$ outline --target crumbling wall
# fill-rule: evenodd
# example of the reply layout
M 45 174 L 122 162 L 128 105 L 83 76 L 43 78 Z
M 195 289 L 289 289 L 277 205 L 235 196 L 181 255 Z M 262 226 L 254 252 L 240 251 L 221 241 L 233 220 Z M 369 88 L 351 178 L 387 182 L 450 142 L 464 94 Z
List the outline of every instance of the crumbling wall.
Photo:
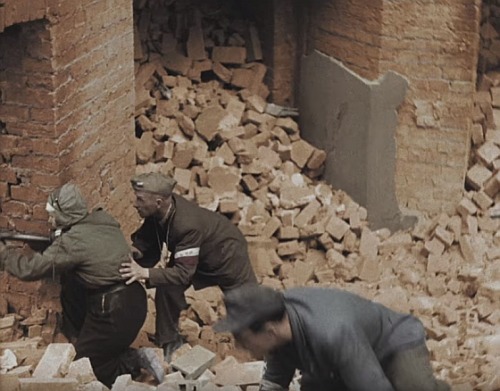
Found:
M 402 206 L 426 212 L 435 213 L 442 211 L 451 212 L 461 196 L 469 151 L 469 141 L 472 118 L 479 36 L 478 25 L 480 14 L 480 1 L 446 1 L 418 3 L 404 0 L 396 2 L 384 1 L 383 18 L 381 35 L 380 72 L 395 71 L 407 77 L 410 83 L 406 99 L 399 110 L 399 125 L 397 129 L 396 194 Z
M 377 79 L 379 75 L 379 62 L 381 39 L 380 35 L 382 16 L 383 0 L 338 0 L 334 1 L 324 0 L 308 2 L 309 24 L 306 41 L 306 55 L 316 50 L 333 57 L 342 62 L 347 67 L 361 76 L 368 79 Z
M 306 54 L 316 50 L 339 60 L 350 69 L 365 78 L 373 80 L 391 70 L 408 79 L 408 93 L 398 112 L 398 124 L 394 134 L 396 142 L 396 154 L 385 158 L 395 160 L 396 196 L 400 207 L 430 213 L 451 212 L 461 196 L 469 151 L 469 138 L 472 121 L 473 103 L 479 35 L 480 2 L 451 2 L 447 1 L 416 3 L 412 1 L 388 1 L 345 0 L 311 2 L 309 28 Z M 348 90 L 332 91 L 340 97 L 349 94 Z M 309 128 L 303 127 L 304 137 L 308 139 Z M 324 77 L 318 74 L 308 75 L 311 79 Z M 309 80 L 301 80 L 302 85 Z
M 47 196 L 51 191 L 66 181 L 77 183 L 82 189 L 91 206 L 103 205 L 124 224 L 124 230 L 129 232 L 135 220 L 129 181 L 134 169 L 133 80 L 133 49 L 132 4 L 125 0 L 103 1 L 33 1 L 4 1 L 0 13 L 0 229 L 12 229 L 22 232 L 47 234 L 49 229 L 45 207 Z M 35 283 L 22 283 L 3 274 L 1 289 L 12 308 L 21 312 L 43 303 L 49 307 L 57 307 L 58 293 L 53 284 Z

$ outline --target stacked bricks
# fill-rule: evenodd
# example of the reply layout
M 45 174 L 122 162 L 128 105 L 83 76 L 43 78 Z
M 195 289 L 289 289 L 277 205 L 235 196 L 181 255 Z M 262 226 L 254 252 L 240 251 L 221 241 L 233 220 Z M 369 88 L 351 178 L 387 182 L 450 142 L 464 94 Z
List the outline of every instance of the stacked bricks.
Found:
M 47 235 L 49 230 L 45 205 L 48 193 L 67 181 L 72 181 L 81 187 L 90 207 L 100 204 L 108 205 L 108 210 L 126 224 L 122 227 L 127 231 L 137 218 L 132 206 L 132 195 L 129 188 L 129 179 L 133 172 L 134 161 L 133 142 L 133 91 L 129 81 L 133 79 L 133 52 L 132 7 L 129 1 L 86 2 L 7 1 L 0 8 L 1 31 L 0 35 L 1 91 L 0 120 L 0 229 Z M 58 309 L 57 283 L 23 283 L 2 274 L 1 293 L 6 295 L 12 307 L 23 314 L 44 302 L 49 308 Z
M 453 213 L 455 203 L 459 202 L 465 175 L 472 115 L 478 45 L 478 22 L 481 13 L 479 1 L 461 2 L 428 2 L 416 4 L 409 0 L 395 2 L 384 0 L 340 0 L 342 1 L 312 2 L 309 8 L 310 19 L 309 50 L 316 49 L 341 61 L 356 73 L 371 80 L 377 79 L 388 71 L 394 71 L 406 77 L 409 82 L 409 90 L 405 101 L 399 109 L 399 124 L 395 135 L 397 148 L 396 175 L 396 193 L 400 207 L 431 213 Z
M 20 23 L 32 21 L 44 18 L 46 16 L 47 2 L 46 0 L 31 1 L 32 0 L 3 0 L 0 4 L 0 34 L 6 28 L 17 23 Z
M 412 1 L 392 2 L 384 0 L 383 21 L 379 69 L 380 75 L 392 69 L 409 79 L 409 89 L 405 101 L 399 109 L 399 123 L 397 131 L 396 193 L 401 206 L 433 214 L 441 212 L 452 214 L 456 203 L 460 201 L 466 169 L 466 161 L 469 149 L 469 136 L 471 130 L 478 47 L 478 21 L 481 13 L 479 1 L 463 2 L 454 2 L 452 7 L 446 1 L 439 4 L 429 3 L 415 5 Z
M 383 0 L 343 0 L 312 3 L 308 5 L 308 9 L 303 11 L 310 14 L 309 41 L 312 48 L 342 61 L 344 65 L 361 76 L 370 79 L 376 79 L 379 75 L 379 67 L 381 43 L 381 28 L 382 22 Z
M 495 341 L 500 314 L 495 305 L 499 298 L 500 242 L 498 219 L 494 219 L 496 195 L 489 206 L 479 189 L 458 190 L 461 198 L 450 212 L 438 214 L 433 220 L 423 219 L 412 231 L 391 233 L 387 230 L 371 231 L 366 222 L 366 210 L 352 201 L 348 195 L 318 181 L 324 156 L 321 150 L 314 148 L 301 139 L 298 126 L 293 119 L 277 117 L 265 113 L 266 102 L 260 87 L 257 93 L 235 84 L 232 78 L 236 69 L 249 70 L 247 62 L 203 71 L 213 59 L 213 51 L 205 45 L 207 59 L 201 59 L 200 45 L 181 32 L 162 49 L 171 54 L 173 47 L 185 47 L 183 57 L 170 55 L 166 64 L 156 46 L 158 33 L 153 21 L 162 14 L 150 9 L 149 25 L 141 28 L 149 34 L 139 36 L 141 55 L 136 43 L 137 71 L 141 81 L 137 86 L 143 98 L 136 102 L 137 150 L 137 172 L 160 171 L 175 176 L 179 183 L 177 191 L 203 206 L 227 215 L 243 232 L 248 240 L 251 258 L 261 283 L 280 289 L 299 285 L 314 286 L 338 286 L 382 303 L 396 310 L 415 313 L 424 322 L 429 338 L 433 364 L 439 375 L 460 389 L 497 389 L 500 382 L 495 366 L 496 358 Z M 191 308 L 182 315 L 181 330 L 192 345 L 201 345 L 217 353 L 219 359 L 238 354 L 227 336 L 214 334 L 211 325 L 223 313 L 219 291 L 215 287 L 197 292 L 186 292 Z M 432 124 L 432 116 L 426 116 L 428 105 L 419 103 L 420 125 Z M 491 170 L 484 158 L 492 159 L 491 147 L 479 162 Z M 232 51 L 235 59 L 242 62 L 241 49 Z M 231 37 L 229 27 L 216 35 Z M 203 81 L 211 71 L 216 75 L 209 81 Z M 234 35 L 231 42 L 246 46 Z M 246 383 L 236 378 L 235 387 Z M 194 36 L 200 37 L 199 30 L 193 29 Z
M 498 293 L 499 243 L 499 220 L 493 218 L 496 208 L 497 192 L 489 204 L 480 191 L 469 189 L 464 194 L 462 181 L 458 194 L 462 199 L 457 201 L 450 212 L 438 214 L 431 220 L 422 218 L 415 229 L 405 232 L 371 231 L 366 221 L 367 212 L 342 191 L 338 191 L 318 180 L 325 154 L 301 139 L 299 127 L 292 118 L 274 116 L 266 113 L 265 97 L 246 88 L 238 88 L 220 72 L 209 80 L 200 82 L 187 71 L 185 76 L 167 67 L 156 55 L 153 62 L 142 63 L 138 68 L 146 99 L 139 101 L 136 108 L 138 172 L 158 171 L 175 177 L 178 181 L 177 192 L 205 207 L 224 214 L 236 224 L 247 238 L 251 260 L 260 282 L 277 289 L 299 286 L 338 286 L 383 303 L 396 310 L 416 313 L 423 321 L 429 334 L 435 368 L 441 376 L 454 384 L 475 386 L 489 384 L 495 361 L 487 337 L 495 333 L 494 327 L 500 313 L 492 307 Z M 209 326 L 223 313 L 216 293 L 205 291 L 186 293 L 191 306 L 181 321 L 181 330 L 190 344 L 199 344 L 216 352 L 220 358 L 239 354 L 227 338 L 215 335 Z M 469 337 L 488 347 L 485 354 L 473 350 L 465 342 Z M 235 64 L 229 68 L 233 72 L 246 64 Z M 185 42 L 175 40 L 176 47 L 181 47 Z M 213 51 L 206 50 L 206 55 L 213 59 Z M 151 321 L 148 332 L 155 330 Z

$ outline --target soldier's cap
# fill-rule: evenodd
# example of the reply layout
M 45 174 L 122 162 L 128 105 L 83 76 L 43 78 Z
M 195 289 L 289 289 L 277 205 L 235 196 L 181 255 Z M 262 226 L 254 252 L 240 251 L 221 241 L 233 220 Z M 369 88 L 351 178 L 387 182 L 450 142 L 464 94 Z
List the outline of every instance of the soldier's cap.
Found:
M 272 319 L 285 310 L 283 294 L 271 288 L 265 286 L 254 284 L 248 284 L 230 291 L 225 295 L 224 300 L 227 316 L 223 319 L 214 324 L 213 329 L 218 332 L 229 332 L 237 334 L 254 325 L 262 322 L 263 323 Z
M 134 176 L 131 180 L 132 188 L 133 186 L 134 191 L 142 191 L 156 194 L 164 196 L 170 196 L 177 182 L 174 178 L 169 177 L 160 173 L 146 173 Z

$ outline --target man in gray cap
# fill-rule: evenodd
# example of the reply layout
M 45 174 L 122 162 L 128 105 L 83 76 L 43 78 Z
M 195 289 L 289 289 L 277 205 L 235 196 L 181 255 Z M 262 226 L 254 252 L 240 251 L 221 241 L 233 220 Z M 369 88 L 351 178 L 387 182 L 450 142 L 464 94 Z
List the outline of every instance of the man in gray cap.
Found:
M 228 293 L 225 298 L 227 317 L 214 325 L 215 331 L 232 333 L 239 344 L 258 357 L 265 356 L 268 360 L 259 391 L 287 391 L 296 369 L 302 371 L 301 391 L 450 391 L 450 386 L 434 377 L 425 342 L 425 330 L 420 321 L 412 315 L 394 312 L 388 308 L 348 292 L 336 289 L 316 288 L 294 288 L 282 293 L 267 287 L 257 285 L 239 288 Z
M 123 277 L 130 283 L 139 280 L 144 280 L 152 287 L 156 287 L 155 301 L 156 309 L 156 344 L 164 349 L 166 362 L 170 362 L 172 353 L 182 345 L 183 341 L 178 329 L 178 322 L 181 311 L 188 307 L 183 293 L 192 284 L 196 290 L 210 286 L 218 286 L 225 292 L 246 284 L 256 284 L 256 278 L 249 259 L 246 240 L 237 227 L 221 214 L 205 209 L 173 192 L 176 183 L 174 179 L 158 173 L 148 173 L 136 176 L 131 181 L 136 197 L 134 206 L 144 220 L 142 225 L 132 236 L 133 245 L 136 250 L 134 257 L 137 261 L 124 264 L 121 270 Z M 167 267 L 155 267 L 160 260 L 163 242 L 171 254 Z

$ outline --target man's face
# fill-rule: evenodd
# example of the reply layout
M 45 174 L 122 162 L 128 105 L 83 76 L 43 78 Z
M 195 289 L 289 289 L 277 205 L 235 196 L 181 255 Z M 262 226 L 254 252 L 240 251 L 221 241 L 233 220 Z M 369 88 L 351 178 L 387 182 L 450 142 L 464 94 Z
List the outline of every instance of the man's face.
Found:
M 247 350 L 256 358 L 262 358 L 274 350 L 279 347 L 278 339 L 274 333 L 266 328 L 258 332 L 254 332 L 248 328 L 242 332 L 235 335 L 236 343 L 243 348 Z
M 158 213 L 159 208 L 158 201 L 158 196 L 151 193 L 140 191 L 135 191 L 136 198 L 134 203 L 134 207 L 142 218 L 146 218 L 154 215 Z
M 54 228 L 58 227 L 57 226 L 55 214 L 49 213 L 48 221 L 50 225 Z

